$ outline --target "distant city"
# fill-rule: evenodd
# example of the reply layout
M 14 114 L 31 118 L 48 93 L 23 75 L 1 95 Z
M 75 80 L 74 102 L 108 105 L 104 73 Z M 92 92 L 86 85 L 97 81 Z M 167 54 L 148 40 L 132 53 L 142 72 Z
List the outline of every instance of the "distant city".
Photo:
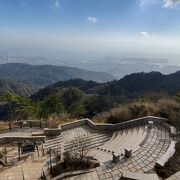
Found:
M 115 79 L 119 79 L 123 77 L 128 74 L 139 72 L 145 72 L 158 71 L 164 74 L 167 74 L 175 72 L 180 70 L 180 66 L 175 63 L 170 62 L 166 59 L 157 58 L 135 57 L 122 57 L 114 56 L 116 57 L 110 56 L 95 56 L 79 57 L 77 56 L 73 57 L 67 56 L 69 57 L 63 56 L 51 56 L 53 57 L 47 56 L 23 56 L 4 55 L 0 56 L 0 64 L 9 63 L 24 63 L 36 65 L 48 65 L 63 66 L 76 67 L 82 69 L 93 71 L 101 72 L 105 72 L 111 74 Z

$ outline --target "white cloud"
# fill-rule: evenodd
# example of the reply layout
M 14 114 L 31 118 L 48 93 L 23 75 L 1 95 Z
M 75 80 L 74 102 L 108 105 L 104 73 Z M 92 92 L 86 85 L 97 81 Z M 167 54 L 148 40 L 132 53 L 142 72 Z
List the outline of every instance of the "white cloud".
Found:
M 98 22 L 98 18 L 94 17 L 87 17 L 86 20 L 91 23 L 97 23 Z
M 57 9 L 58 8 L 61 6 L 60 0 L 56 0 L 54 1 L 54 5 Z
M 164 6 L 167 8 L 173 8 L 180 4 L 180 0 L 164 0 L 165 4 Z
M 158 0 L 139 0 L 139 5 L 141 9 L 145 9 L 150 6 L 154 5 L 158 3 Z
M 151 35 L 151 34 L 145 31 L 143 31 L 139 33 L 139 36 L 145 38 L 153 37 Z

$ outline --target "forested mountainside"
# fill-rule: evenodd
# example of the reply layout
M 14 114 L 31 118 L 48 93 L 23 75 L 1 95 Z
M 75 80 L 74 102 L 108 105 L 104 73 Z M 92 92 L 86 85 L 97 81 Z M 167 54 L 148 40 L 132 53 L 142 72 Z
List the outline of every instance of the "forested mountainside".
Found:
M 135 73 L 128 75 L 121 79 L 117 81 L 115 80 L 110 82 L 104 83 L 99 83 L 91 81 L 87 81 L 79 79 L 75 79 L 66 81 L 61 81 L 52 85 L 46 87 L 46 88 L 42 89 L 36 93 L 31 97 L 34 99 L 42 99 L 46 96 L 50 94 L 57 93 L 60 89 L 73 87 L 78 88 L 83 91 L 87 94 L 93 94 L 105 96 L 120 96 L 133 97 L 145 94 L 149 92 L 163 92 L 172 94 L 176 93 L 180 91 L 180 71 L 177 72 L 172 74 L 166 75 L 164 75 L 158 72 L 144 73 L 145 72 L 139 73 Z
M 82 70 L 82 69 L 63 66 L 42 65 L 33 65 L 18 63 L 8 63 L 6 64 L 0 64 L 0 77 L 11 80 L 14 80 L 23 83 L 30 84 L 37 87 L 43 87 L 57 82 L 71 79 L 80 78 L 86 80 L 91 80 L 99 82 L 103 82 L 110 81 L 114 79 L 110 74 L 102 72 L 97 72 Z
M 20 83 L 15 81 L 5 80 L 7 79 L 1 79 L 0 77 L 0 94 L 1 96 L 4 92 L 9 91 L 15 94 L 23 96 L 29 96 L 36 92 L 37 90 L 38 89 L 30 85 L 24 83 Z

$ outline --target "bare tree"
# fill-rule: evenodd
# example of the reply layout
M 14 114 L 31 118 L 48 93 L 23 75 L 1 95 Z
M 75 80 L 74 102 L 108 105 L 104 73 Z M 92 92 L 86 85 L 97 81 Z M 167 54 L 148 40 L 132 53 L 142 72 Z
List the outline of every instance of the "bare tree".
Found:
M 99 166 L 99 162 L 93 161 L 95 160 L 88 156 L 88 151 L 89 153 L 91 146 L 92 148 L 92 142 L 90 138 L 87 134 L 83 134 L 81 133 L 77 135 L 77 133 L 74 135 L 72 140 L 68 142 L 67 146 L 66 146 L 67 148 L 64 154 L 63 162 L 60 162 L 55 165 L 52 170 L 52 174 L 53 176 L 57 176 L 59 174 L 66 172 L 79 170 L 93 168 Z
M 67 155 L 67 157 L 70 161 L 70 159 L 73 160 L 83 161 L 87 155 L 90 150 L 90 147 L 92 143 L 90 138 L 89 135 L 84 135 L 86 134 L 81 135 L 79 134 L 75 136 L 74 139 L 69 142 L 68 149 L 65 153 L 65 159 Z
M 0 150 L 0 164 L 5 166 L 6 159 L 6 155 L 7 153 L 5 148 L 4 148 Z

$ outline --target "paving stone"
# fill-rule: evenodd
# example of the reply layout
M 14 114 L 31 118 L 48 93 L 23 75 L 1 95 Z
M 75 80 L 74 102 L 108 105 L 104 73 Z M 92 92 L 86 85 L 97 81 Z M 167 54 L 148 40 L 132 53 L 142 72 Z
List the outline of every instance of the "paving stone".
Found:
M 122 169 L 123 171 L 127 171 L 128 169 L 127 165 L 126 167 L 125 165 Z
M 119 174 L 119 170 L 116 170 L 112 172 L 112 175 L 115 176 Z
M 105 175 L 102 175 L 100 176 L 99 177 L 100 180 L 105 180 L 106 178 L 106 176 Z
M 137 170 L 137 169 L 133 167 L 134 168 L 130 168 L 129 171 L 134 172 L 138 171 Z
M 131 168 L 133 168 L 133 166 L 134 165 L 130 164 L 128 166 L 129 170 Z

